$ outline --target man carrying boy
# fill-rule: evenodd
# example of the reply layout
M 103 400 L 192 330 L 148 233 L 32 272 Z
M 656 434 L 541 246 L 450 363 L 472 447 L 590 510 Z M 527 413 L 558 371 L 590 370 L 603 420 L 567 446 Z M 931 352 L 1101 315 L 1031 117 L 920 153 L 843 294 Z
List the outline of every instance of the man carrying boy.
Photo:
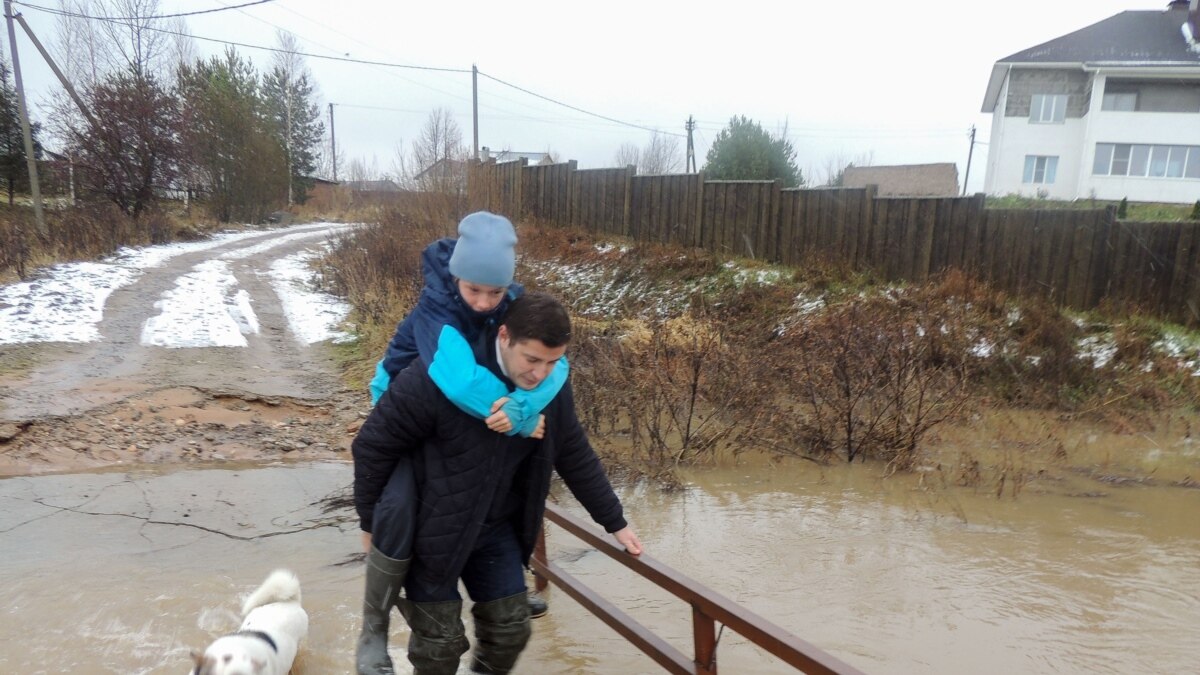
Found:
M 460 578 L 471 596 L 476 638 L 472 670 L 483 673 L 509 673 L 530 636 L 529 614 L 523 570 L 532 552 L 554 469 L 595 520 L 632 554 L 641 554 L 641 543 L 624 518 L 622 507 L 576 416 L 570 383 L 562 387 L 545 409 L 545 434 L 541 440 L 497 434 L 449 401 L 429 375 L 430 367 L 418 359 L 396 377 L 360 430 L 352 446 L 355 472 L 354 494 L 366 549 L 389 525 L 376 517 L 376 504 L 397 463 L 406 458 L 412 462 L 418 502 L 412 560 L 404 586 L 407 598 L 401 607 L 410 626 L 409 657 L 419 675 L 453 674 L 469 645 L 461 618 Z M 534 292 L 512 301 L 500 327 L 487 331 L 481 344 L 476 345 L 483 363 L 513 390 L 535 389 L 554 369 L 570 340 L 570 320 L 564 307 L 551 296 Z
M 427 246 L 421 256 L 424 285 L 416 306 L 398 325 L 370 385 L 373 405 L 385 393 L 392 378 L 417 359 L 426 364 L 431 379 L 450 402 L 498 433 L 541 439 L 545 429 L 541 412 L 567 381 L 569 369 L 565 357 L 536 388 L 512 390 L 480 362 L 469 343 L 478 342 L 488 329 L 493 331 L 510 302 L 524 291 L 514 280 L 516 232 L 509 219 L 484 211 L 470 213 L 459 222 L 457 239 L 442 238 Z M 386 675 L 394 671 L 387 650 L 390 615 L 410 562 L 417 497 L 409 458 L 399 460 L 374 510 L 389 525 L 368 550 L 362 626 L 356 656 L 358 675 Z M 548 612 L 547 602 L 536 593 L 527 595 L 532 618 Z

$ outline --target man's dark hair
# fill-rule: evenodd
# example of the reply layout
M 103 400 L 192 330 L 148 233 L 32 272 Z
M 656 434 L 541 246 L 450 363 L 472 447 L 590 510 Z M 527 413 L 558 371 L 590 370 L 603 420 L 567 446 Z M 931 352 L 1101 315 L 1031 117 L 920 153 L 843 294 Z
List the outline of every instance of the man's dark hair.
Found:
M 509 304 L 503 323 L 506 327 L 510 340 L 514 343 L 530 339 L 539 340 L 548 347 L 555 348 L 567 344 L 571 337 L 570 319 L 567 310 L 556 298 L 548 294 L 539 292 L 531 292 L 518 297 Z

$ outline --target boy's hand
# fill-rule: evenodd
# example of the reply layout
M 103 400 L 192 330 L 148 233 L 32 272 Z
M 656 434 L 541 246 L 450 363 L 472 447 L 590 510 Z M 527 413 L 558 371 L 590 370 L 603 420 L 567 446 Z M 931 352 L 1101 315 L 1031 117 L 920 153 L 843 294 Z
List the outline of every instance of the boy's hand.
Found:
M 513 426 L 508 416 L 501 408 L 504 404 L 508 403 L 510 399 L 507 397 L 502 397 L 493 403 L 491 407 L 491 415 L 485 419 L 485 423 L 490 430 L 500 433 L 506 433 L 512 430 Z
M 538 439 L 544 438 L 545 433 L 546 419 L 545 415 L 539 415 L 538 424 L 535 431 L 530 436 L 531 438 Z

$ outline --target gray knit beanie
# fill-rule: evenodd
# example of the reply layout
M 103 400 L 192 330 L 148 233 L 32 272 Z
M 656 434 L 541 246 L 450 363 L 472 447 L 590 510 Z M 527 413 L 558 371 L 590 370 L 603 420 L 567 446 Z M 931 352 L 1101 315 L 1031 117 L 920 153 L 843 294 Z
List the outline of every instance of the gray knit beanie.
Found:
M 468 215 L 461 220 L 458 226 L 459 236 L 449 260 L 449 272 L 455 277 L 465 281 L 492 286 L 507 287 L 512 283 L 515 265 L 515 254 L 514 249 L 517 239 L 513 226 L 507 218 L 484 211 L 480 211 Z

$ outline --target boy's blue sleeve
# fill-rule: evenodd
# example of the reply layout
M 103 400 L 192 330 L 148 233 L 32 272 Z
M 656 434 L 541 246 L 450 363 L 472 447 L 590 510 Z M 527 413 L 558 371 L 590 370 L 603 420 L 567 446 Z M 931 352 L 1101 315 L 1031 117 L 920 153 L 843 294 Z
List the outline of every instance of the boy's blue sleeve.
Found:
M 375 374 L 369 385 L 372 407 L 376 404 L 383 394 L 388 389 L 391 380 L 391 376 L 384 367 L 384 360 L 381 359 L 376 365 Z
M 507 388 L 495 375 L 477 363 L 473 352 L 463 336 L 451 326 L 447 325 L 441 328 L 436 351 L 429 363 L 428 375 L 449 400 L 462 410 L 480 419 L 488 417 L 491 413 L 491 405 L 498 399 L 508 395 Z
M 521 436 L 528 437 L 532 435 L 537 427 L 539 415 L 560 391 L 569 377 L 569 363 L 564 355 L 551 371 L 548 377 L 532 390 L 517 389 L 507 395 L 511 400 L 500 408 L 508 415 L 515 429 Z
M 463 411 L 480 419 L 489 417 L 493 402 L 505 396 L 511 400 L 502 407 L 514 427 L 507 435 L 529 436 L 536 430 L 539 414 L 566 382 L 568 371 L 565 359 L 551 371 L 551 375 L 532 391 L 518 389 L 512 392 L 490 371 L 476 362 L 474 353 L 462 335 L 449 325 L 442 327 L 437 344 L 437 350 L 428 369 L 429 376 L 447 398 Z

